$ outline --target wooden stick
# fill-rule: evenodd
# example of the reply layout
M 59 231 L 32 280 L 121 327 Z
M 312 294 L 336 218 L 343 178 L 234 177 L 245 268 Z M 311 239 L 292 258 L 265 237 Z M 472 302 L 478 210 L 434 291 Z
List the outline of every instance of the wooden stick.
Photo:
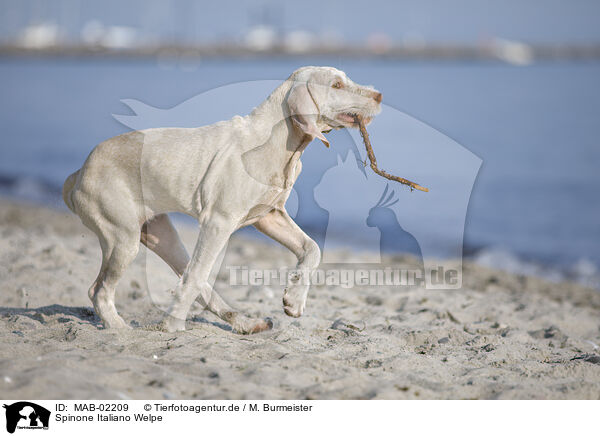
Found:
M 385 171 L 378 168 L 376 158 L 372 147 L 369 138 L 363 119 L 359 116 L 355 116 L 355 119 L 359 127 L 360 131 L 370 162 L 371 169 L 377 174 L 383 177 L 409 186 L 411 190 L 416 189 L 425 192 L 429 192 L 429 189 L 406 179 L 389 174 Z

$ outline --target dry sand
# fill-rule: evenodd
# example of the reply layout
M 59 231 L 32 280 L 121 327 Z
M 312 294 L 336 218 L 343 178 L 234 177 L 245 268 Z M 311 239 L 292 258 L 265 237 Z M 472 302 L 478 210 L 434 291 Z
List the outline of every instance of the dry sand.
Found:
M 117 307 L 127 322 L 136 327 L 130 331 L 102 330 L 93 312 L 86 293 L 99 268 L 99 249 L 96 237 L 84 228 L 75 216 L 62 212 L 0 200 L 0 396 L 5 399 L 390 399 L 598 399 L 600 395 L 600 293 L 570 283 L 552 284 L 536 278 L 523 277 L 466 264 L 463 291 L 427 291 L 419 288 L 357 287 L 350 289 L 325 286 L 312 287 L 305 313 L 299 320 L 286 317 L 281 308 L 281 290 L 277 287 L 230 287 L 224 275 L 217 282 L 223 296 L 235 306 L 253 315 L 273 317 L 274 330 L 249 337 L 235 334 L 215 317 L 196 306 L 188 319 L 188 331 L 173 334 L 152 330 L 162 314 L 151 301 L 162 303 L 168 287 L 175 284 L 176 276 L 143 249 L 117 290 Z M 276 246 L 239 236 L 234 237 L 227 256 L 240 265 L 268 268 L 294 265 L 293 255 Z M 407 258 L 387 258 L 386 264 L 397 268 Z M 193 228 L 184 229 L 185 240 L 193 240 Z

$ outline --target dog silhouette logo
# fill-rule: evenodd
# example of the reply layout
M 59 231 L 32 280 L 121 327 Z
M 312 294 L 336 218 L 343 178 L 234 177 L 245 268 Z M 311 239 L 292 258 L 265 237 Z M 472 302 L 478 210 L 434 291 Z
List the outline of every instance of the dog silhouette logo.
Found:
M 367 169 L 367 156 L 358 129 L 332 130 L 328 135 L 332 149 L 308 145 L 302 156 L 303 169 L 293 186 L 286 208 L 293 219 L 321 249 L 321 263 L 325 265 L 376 265 L 394 258 L 394 254 L 407 254 L 407 262 L 416 263 L 423 272 L 426 289 L 460 289 L 462 285 L 462 266 L 465 225 L 471 194 L 482 160 L 463 146 L 424 122 L 388 105 L 382 105 L 383 110 L 369 126 L 369 135 L 376 146 L 377 157 L 387 171 L 425 184 L 430 190 L 426 195 L 392 183 L 387 180 Z M 113 114 L 114 118 L 125 126 L 137 131 L 159 127 L 185 127 L 196 128 L 251 112 L 256 104 L 281 84 L 280 80 L 258 80 L 230 84 L 203 92 L 170 108 L 157 108 L 133 99 L 121 100 L 131 111 L 127 114 Z M 241 163 L 249 178 L 262 184 L 272 184 L 269 176 L 252 170 L 246 162 L 255 158 L 253 149 L 245 153 Z M 159 306 L 169 305 L 170 291 L 162 284 L 155 286 L 148 281 L 150 296 Z M 457 275 L 457 280 L 433 280 L 433 273 L 446 268 L 446 259 L 452 259 Z M 227 259 L 225 248 L 214 267 L 212 277 L 216 277 Z M 168 267 L 149 255 L 147 271 Z M 152 174 L 140 171 L 143 186 L 155 184 Z M 144 143 L 152 143 L 152 129 L 144 133 Z M 151 193 L 142 187 L 142 197 L 153 202 Z M 141 160 L 153 158 L 144 145 Z M 193 238 L 188 241 L 190 250 L 194 247 Z M 241 123 L 242 117 L 234 117 Z
M 48 429 L 50 416 L 51 412 L 43 407 L 31 402 L 21 401 L 23 402 L 17 402 L 10 405 L 4 405 L 6 417 L 6 428 L 9 433 L 14 433 L 16 429 Z

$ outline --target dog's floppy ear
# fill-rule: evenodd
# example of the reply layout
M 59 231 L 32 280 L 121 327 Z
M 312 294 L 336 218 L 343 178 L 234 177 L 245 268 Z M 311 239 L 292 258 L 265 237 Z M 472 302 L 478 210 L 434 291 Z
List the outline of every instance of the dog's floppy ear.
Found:
M 312 139 L 319 138 L 327 148 L 330 145 L 328 141 L 319 129 L 316 124 L 319 113 L 318 109 L 310 93 L 306 82 L 295 82 L 290 90 L 287 101 L 288 106 L 292 120 L 303 132 L 311 136 Z

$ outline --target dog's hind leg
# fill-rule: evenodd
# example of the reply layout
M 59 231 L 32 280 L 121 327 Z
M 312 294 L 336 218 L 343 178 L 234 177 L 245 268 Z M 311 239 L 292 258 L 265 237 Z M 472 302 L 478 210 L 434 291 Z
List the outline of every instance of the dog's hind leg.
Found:
M 180 278 L 183 274 L 190 258 L 180 239 L 178 234 L 167 214 L 161 214 L 145 222 L 141 231 L 141 242 L 165 261 Z
M 99 240 L 102 252 L 102 261 L 100 271 L 95 281 L 90 288 L 88 293 L 97 314 L 101 319 L 105 328 L 125 328 L 129 327 L 118 314 L 114 303 L 116 286 L 126 269 L 135 258 L 139 250 L 140 230 L 141 224 L 136 209 L 135 203 L 124 200 L 120 202 L 110 201 L 101 197 L 93 196 L 79 191 L 74 194 L 74 200 L 77 212 L 83 223 L 96 234 Z
M 106 232 L 98 235 L 102 251 L 102 263 L 100 271 L 96 280 L 88 291 L 88 295 L 92 301 L 95 311 L 101 319 L 105 328 L 127 328 L 129 327 L 125 322 L 118 314 L 114 303 L 116 286 L 128 266 L 136 257 L 139 247 L 139 233 L 113 229 L 114 231 L 110 233 Z

